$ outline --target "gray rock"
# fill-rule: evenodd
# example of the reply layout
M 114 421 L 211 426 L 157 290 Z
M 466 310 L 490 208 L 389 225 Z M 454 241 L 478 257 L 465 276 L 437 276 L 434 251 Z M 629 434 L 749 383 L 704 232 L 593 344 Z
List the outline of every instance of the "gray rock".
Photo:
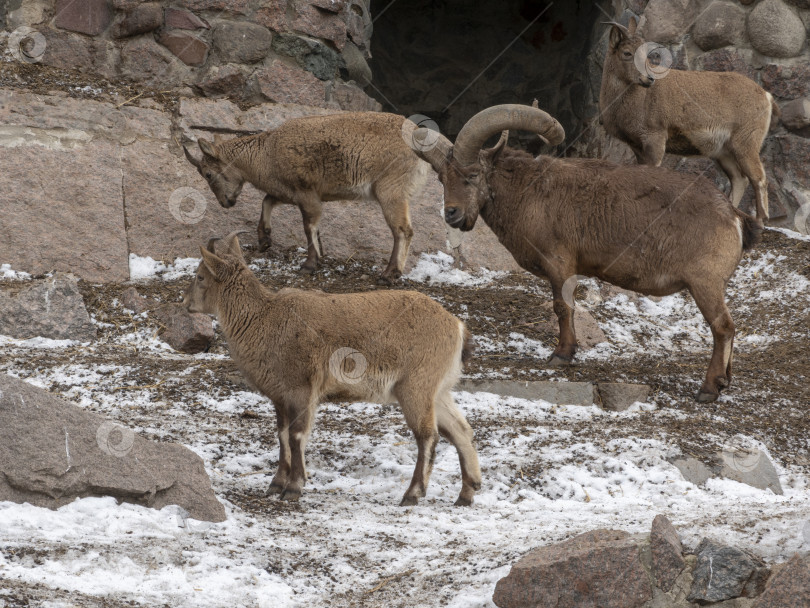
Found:
M 777 472 L 766 454 L 758 449 L 749 449 L 730 445 L 718 454 L 721 463 L 720 476 L 740 482 L 759 489 L 770 489 L 776 494 L 784 494 Z
M 591 313 L 584 306 L 577 305 L 574 309 L 574 326 L 577 339 L 578 348 L 585 350 L 592 348 L 598 344 L 607 341 L 606 336 Z M 539 304 L 538 308 L 544 312 L 546 320 L 537 325 L 537 329 L 545 331 L 549 333 L 556 334 L 559 330 L 559 325 L 556 315 L 553 310 L 553 303 L 549 301 L 545 301 Z
M 615 383 L 599 382 L 596 387 L 600 397 L 602 407 L 607 410 L 618 411 L 623 411 L 627 409 L 635 402 L 645 402 L 649 395 L 650 387 L 646 385 L 625 383 Z
M 490 380 L 464 379 L 458 385 L 456 390 L 472 392 L 486 392 L 504 396 L 509 396 L 527 399 L 541 399 L 548 402 L 557 404 L 589 406 L 593 404 L 593 385 L 589 382 L 520 381 Z
M 350 78 L 359 84 L 364 86 L 372 81 L 372 72 L 361 50 L 353 42 L 348 42 L 342 53 L 342 57 L 346 66 L 346 70 Z
M 655 581 L 655 586 L 668 593 L 672 588 L 674 583 L 686 566 L 686 562 L 684 558 L 682 544 L 674 527 L 666 516 L 659 514 L 654 518 L 651 529 L 650 538 L 652 565 L 652 571 Z
M 652 587 L 641 560 L 639 542 L 624 531 L 606 530 L 593 530 L 558 544 L 533 550 L 513 565 L 509 574 L 497 582 L 493 599 L 494 603 L 501 608 L 523 608 L 538 606 L 554 606 L 560 608 L 573 608 L 581 606 L 598 606 L 604 608 L 639 608 L 652 598 Z
M 83 341 L 93 340 L 96 336 L 96 329 L 91 321 L 78 288 L 76 278 L 69 274 L 58 272 L 51 277 L 28 284 L 18 290 L 16 285 L 12 283 L 0 292 L 0 334 L 24 339 L 38 336 L 54 339 L 69 339 Z
M 184 306 L 177 304 L 167 304 L 155 310 L 154 315 L 162 325 L 157 335 L 177 351 L 191 354 L 205 351 L 215 336 L 211 318 L 204 314 L 198 313 L 189 313 Z
M 257 24 L 245 22 L 238 22 L 222 21 L 215 24 L 213 30 L 213 45 L 220 59 L 225 62 L 248 63 L 254 63 L 266 57 L 271 48 L 273 41 L 273 34 L 266 28 Z
M 148 441 L 126 428 L 60 399 L 19 379 L 0 374 L 0 499 L 56 509 L 82 496 L 112 496 L 122 501 L 159 509 L 168 505 L 179 505 L 195 519 L 218 522 L 225 520 L 225 511 L 215 496 L 201 458 L 188 449 L 178 444 Z
M 167 48 L 179 59 L 188 66 L 202 66 L 207 60 L 209 48 L 210 48 L 208 43 L 194 34 L 184 30 L 172 30 L 170 31 L 165 31 L 158 37 L 158 42 Z
M 155 300 L 150 299 L 140 295 L 134 287 L 129 287 L 122 293 L 122 305 L 126 308 L 137 314 L 156 308 L 158 304 Z
M 695 602 L 716 602 L 742 597 L 754 597 L 763 591 L 770 572 L 763 561 L 747 552 L 739 549 L 704 539 L 696 550 L 697 562 L 693 572 L 693 582 L 687 600 Z
M 707 466 L 698 460 L 692 457 L 677 459 L 671 463 L 678 468 L 685 480 L 695 484 L 700 485 L 713 476 L 712 470 Z
M 647 5 L 643 14 L 642 33 L 647 41 L 665 44 L 678 42 L 688 30 L 697 14 L 696 4 L 695 0 L 651 0 Z
M 114 23 L 112 29 L 112 36 L 115 38 L 124 38 L 141 34 L 153 31 L 159 28 L 163 23 L 163 9 L 159 3 L 149 2 L 137 6 L 131 11 L 120 16 Z
M 803 98 L 792 100 L 781 107 L 781 122 L 788 128 L 792 130 L 797 130 L 802 129 L 810 125 L 810 99 L 803 97 Z
M 692 35 L 695 42 L 700 48 L 706 51 L 741 43 L 745 37 L 746 19 L 745 11 L 737 4 L 729 0 L 717 0 L 700 14 L 692 29 Z
M 320 41 L 310 38 L 288 34 L 281 34 L 274 37 L 272 44 L 273 50 L 280 54 L 292 57 L 299 66 L 310 72 L 321 80 L 332 80 L 336 75 L 341 62 L 339 55 Z
M 64 29 L 94 36 L 104 31 L 112 19 L 112 13 L 108 0 L 84 0 L 77 2 L 70 0 L 57 0 L 54 10 L 55 17 L 54 24 L 58 27 Z
M 762 0 L 751 12 L 748 17 L 747 27 L 749 38 L 753 47 L 760 53 L 767 56 L 780 58 L 795 57 L 801 53 L 806 37 L 806 31 L 803 23 L 799 16 L 781 0 Z

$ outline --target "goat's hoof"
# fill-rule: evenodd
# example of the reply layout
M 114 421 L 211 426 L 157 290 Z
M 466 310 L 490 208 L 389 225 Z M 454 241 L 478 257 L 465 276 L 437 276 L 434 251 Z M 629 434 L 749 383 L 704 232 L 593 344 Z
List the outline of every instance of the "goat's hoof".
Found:
M 303 274 L 313 274 L 316 270 L 316 264 L 310 265 L 305 264 L 301 266 L 300 271 Z
M 405 507 L 410 506 L 414 506 L 418 504 L 418 498 L 414 496 L 404 496 L 399 505 Z
M 301 494 L 301 490 L 290 489 L 286 489 L 281 493 L 280 498 L 283 500 L 293 502 L 297 502 L 300 498 Z
M 258 251 L 260 252 L 264 252 L 271 248 L 271 241 L 268 239 L 259 239 L 258 244 Z
M 459 496 L 459 498 L 455 501 L 454 506 L 458 506 L 467 507 L 472 505 L 473 503 L 473 499 L 471 498 L 466 498 Z
M 279 494 L 283 493 L 284 489 L 284 486 L 277 484 L 271 483 L 266 492 L 266 495 L 270 495 Z
M 701 389 L 697 395 L 696 398 L 697 401 L 703 403 L 713 402 L 717 400 L 719 396 L 719 392 L 711 392 L 705 391 Z
M 716 385 L 717 385 L 719 390 L 722 390 L 728 387 L 730 383 L 730 379 L 725 376 L 718 376 L 715 380 Z
M 557 367 L 571 365 L 573 360 L 570 358 L 566 358 L 560 355 L 554 354 L 548 361 L 547 365 L 550 367 Z
M 386 276 L 387 275 L 382 275 L 377 279 L 376 283 L 379 285 L 390 286 L 394 284 L 395 280 L 390 275 Z

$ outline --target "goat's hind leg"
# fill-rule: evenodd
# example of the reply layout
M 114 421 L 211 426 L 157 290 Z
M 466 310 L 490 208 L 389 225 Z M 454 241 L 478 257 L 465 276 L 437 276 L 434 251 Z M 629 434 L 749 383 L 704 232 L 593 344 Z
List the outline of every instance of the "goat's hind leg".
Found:
M 716 400 L 719 396 L 720 391 L 729 386 L 731 381 L 732 353 L 735 327 L 725 302 L 723 283 L 718 285 L 706 286 L 690 286 L 689 290 L 702 314 L 710 326 L 713 337 L 713 351 L 706 377 L 702 386 L 696 398 L 698 402 L 710 402 Z
M 302 272 L 310 273 L 315 271 L 323 255 L 319 230 L 319 223 L 322 213 L 322 202 L 314 195 L 302 195 L 299 206 L 302 215 L 307 242 L 307 257 L 301 268 Z
M 436 401 L 436 416 L 439 433 L 455 446 L 459 458 L 462 480 L 462 489 L 455 503 L 456 506 L 468 506 L 472 504 L 475 492 L 481 488 L 481 475 L 477 453 L 473 445 L 473 432 L 469 424 L 457 407 L 450 392 L 445 391 L 438 394 Z

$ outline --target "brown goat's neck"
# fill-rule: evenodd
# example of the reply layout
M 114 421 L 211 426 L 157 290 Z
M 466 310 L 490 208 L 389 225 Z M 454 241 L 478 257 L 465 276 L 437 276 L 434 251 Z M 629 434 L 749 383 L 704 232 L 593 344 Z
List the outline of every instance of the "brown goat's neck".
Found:
M 264 142 L 266 133 L 259 134 L 241 137 L 229 140 L 220 144 L 217 150 L 222 161 L 230 164 L 241 171 L 245 179 L 255 185 L 258 178 L 255 169 L 264 163 L 257 162 L 257 158 L 263 154 Z
M 222 284 L 219 300 L 217 318 L 222 328 L 230 348 L 238 347 L 239 339 L 243 337 L 249 326 L 261 318 L 263 311 L 272 297 L 272 293 L 265 289 L 249 269 L 245 267 L 236 273 L 227 281 Z

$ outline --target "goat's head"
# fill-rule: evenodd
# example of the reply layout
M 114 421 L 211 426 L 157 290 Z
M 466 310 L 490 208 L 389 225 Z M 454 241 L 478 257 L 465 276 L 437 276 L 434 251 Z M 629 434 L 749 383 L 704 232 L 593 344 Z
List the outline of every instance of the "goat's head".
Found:
M 612 76 L 628 85 L 640 85 L 646 88 L 652 86 L 658 76 L 657 72 L 664 58 L 649 49 L 649 45 L 637 32 L 637 21 L 632 17 L 626 27 L 615 22 L 607 22 L 611 27 L 607 52 L 605 59 L 605 76 Z M 668 65 L 662 69 L 668 69 Z
M 191 285 L 187 288 L 183 302 L 189 312 L 195 313 L 218 314 L 218 306 L 223 285 L 228 279 L 237 275 L 241 268 L 246 267 L 237 236 L 239 232 L 234 232 L 225 237 L 219 256 L 215 251 L 215 244 L 222 239 L 214 238 L 210 239 L 206 247 L 200 247 L 202 258 Z
M 195 166 L 200 174 L 208 183 L 212 191 L 221 205 L 226 208 L 234 206 L 244 184 L 244 179 L 240 171 L 230 163 L 221 159 L 217 146 L 219 142 L 216 136 L 214 144 L 202 138 L 198 140 L 198 144 L 203 154 L 200 160 L 195 159 L 184 146 L 184 153 L 190 163 Z
M 443 136 L 428 132 L 423 128 L 415 128 L 412 135 L 417 154 L 432 165 L 444 187 L 445 221 L 453 227 L 468 231 L 474 227 L 479 213 L 493 197 L 489 184 L 489 176 L 496 166 L 498 157 L 505 147 L 509 129 L 518 129 L 534 132 L 548 144 L 557 145 L 564 140 L 565 134 L 561 125 L 547 113 L 535 107 L 513 104 L 505 104 L 491 107 L 476 114 L 462 128 L 453 144 Z M 502 133 L 498 142 L 493 148 L 481 149 L 487 139 L 498 133 Z M 418 143 L 427 140 L 436 141 L 435 145 L 426 150 Z

